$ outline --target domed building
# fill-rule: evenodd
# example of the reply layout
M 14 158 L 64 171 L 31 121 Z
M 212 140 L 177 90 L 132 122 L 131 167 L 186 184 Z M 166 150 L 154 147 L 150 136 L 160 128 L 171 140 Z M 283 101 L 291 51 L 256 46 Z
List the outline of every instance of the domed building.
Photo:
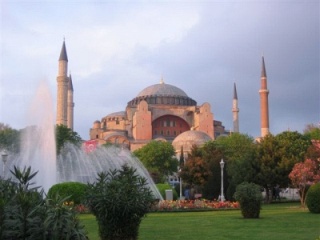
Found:
M 201 146 L 206 142 L 212 140 L 212 139 L 209 135 L 204 132 L 200 131 L 189 130 L 189 131 L 184 132 L 175 138 L 172 143 L 173 146 L 176 151 L 176 155 L 180 156 L 181 152 L 180 152 L 182 147 L 183 151 L 184 157 L 186 160 L 187 158 L 188 153 L 192 153 L 191 152 L 193 145 Z
M 201 133 L 205 133 L 210 139 L 214 139 L 216 135 L 224 133 L 224 128 L 220 121 L 214 122 L 214 117 L 209 103 L 204 103 L 201 105 L 197 105 L 197 102 L 186 94 L 183 90 L 175 86 L 165 83 L 162 79 L 159 84 L 155 84 L 145 88 L 138 95 L 128 102 L 125 111 L 108 114 L 101 119 L 94 122 L 93 126 L 90 130 L 90 140 L 95 140 L 102 144 L 108 142 L 123 145 L 133 151 L 143 146 L 152 140 L 159 140 L 172 142 L 176 137 L 183 133 L 193 129 L 193 132 L 201 131 Z M 219 132 L 215 134 L 215 123 Z
M 159 140 L 172 142 L 177 136 L 191 129 L 203 132 L 213 139 L 221 135 L 231 134 L 231 130 L 227 133 L 221 121 L 216 121 L 211 111 L 211 107 L 209 103 L 204 103 L 198 106 L 196 101 L 188 96 L 183 90 L 175 86 L 164 83 L 162 79 L 159 84 L 155 84 L 144 89 L 134 98 L 128 102 L 126 109 L 123 111 L 107 114 L 100 120 L 95 121 L 90 131 L 90 140 L 85 142 L 85 145 L 92 146 L 105 143 L 114 143 L 122 145 L 133 151 L 141 147 L 152 140 Z M 74 108 L 75 104 L 73 100 L 74 90 L 71 75 L 67 76 L 68 68 L 68 60 L 65 41 L 63 41 L 59 59 L 57 82 L 57 104 L 56 125 L 62 124 L 73 130 L 74 112 Z M 262 57 L 261 80 L 261 87 L 259 91 L 260 98 L 261 132 L 261 138 L 269 134 L 269 113 L 267 79 L 264 57 Z M 239 113 L 237 92 L 235 82 L 232 105 L 233 125 L 233 132 L 239 132 Z

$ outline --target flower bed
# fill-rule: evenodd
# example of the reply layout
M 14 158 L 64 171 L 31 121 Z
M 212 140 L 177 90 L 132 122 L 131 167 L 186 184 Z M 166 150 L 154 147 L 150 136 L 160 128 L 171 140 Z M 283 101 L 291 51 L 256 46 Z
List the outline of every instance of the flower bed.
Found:
M 181 200 L 173 201 L 163 200 L 158 202 L 154 207 L 153 211 L 192 211 L 211 210 L 232 209 L 239 209 L 239 204 L 238 202 L 234 202 L 224 201 L 226 202 L 212 201 L 206 200 L 204 199 L 200 200 L 196 199 L 198 200 Z

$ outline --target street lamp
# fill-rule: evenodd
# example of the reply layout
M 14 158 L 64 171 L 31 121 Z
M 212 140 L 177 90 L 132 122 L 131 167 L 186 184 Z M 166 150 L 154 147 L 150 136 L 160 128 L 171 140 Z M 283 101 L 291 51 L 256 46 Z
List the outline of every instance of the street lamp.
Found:
M 6 165 L 8 155 L 6 150 L 4 150 L 1 155 L 2 155 L 3 167 L 3 172 L 2 170 L 3 174 L 2 175 L 4 179 L 5 167 L 5 163 Z
M 223 180 L 223 174 L 224 164 L 225 164 L 222 158 L 220 163 L 221 171 L 221 192 L 220 201 L 223 202 L 225 201 L 224 193 Z

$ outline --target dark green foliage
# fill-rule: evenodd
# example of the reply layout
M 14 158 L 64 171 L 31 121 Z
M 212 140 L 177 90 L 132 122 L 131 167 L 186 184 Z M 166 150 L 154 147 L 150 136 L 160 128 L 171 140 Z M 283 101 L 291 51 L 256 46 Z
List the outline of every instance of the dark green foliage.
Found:
M 69 206 L 64 204 L 66 202 L 70 200 L 67 198 L 62 198 L 57 194 L 46 201 L 46 210 L 45 215 L 44 228 L 46 231 L 46 239 L 87 239 L 86 234 L 84 227 L 80 224 L 75 211 Z
M 309 189 L 306 196 L 306 204 L 308 208 L 311 213 L 320 213 L 320 183 L 315 183 L 317 184 L 312 185 Z
M 245 182 L 243 183 L 242 183 L 236 187 L 236 191 L 234 196 L 237 201 L 239 202 L 241 210 L 241 212 L 244 218 L 259 218 L 260 211 L 262 198 L 261 189 L 259 185 L 253 183 L 249 183 Z
M 294 165 L 299 162 L 302 162 L 304 159 L 308 149 L 311 145 L 311 141 L 305 136 L 297 132 L 286 131 L 274 136 L 270 134 L 264 137 L 257 145 L 257 159 L 256 164 L 257 170 L 257 174 L 254 182 L 258 183 L 262 186 L 267 190 L 266 199 L 267 202 L 270 202 L 272 198 L 269 195 L 269 190 L 278 184 L 282 187 L 288 186 L 290 183 L 289 175 L 292 170 Z
M 134 155 L 139 158 L 139 159 L 147 169 L 152 177 L 155 183 L 164 182 L 166 176 L 170 175 L 174 172 L 176 172 L 179 164 L 178 160 L 174 157 L 175 155 L 175 151 L 173 147 L 170 142 L 154 141 L 149 142 L 149 143 L 133 152 Z M 154 178 L 155 175 L 158 178 Z
M 165 190 L 172 190 L 173 192 L 173 200 L 177 200 L 178 199 L 178 195 L 176 189 L 171 187 L 169 184 L 159 184 L 161 183 L 157 184 L 156 185 L 159 191 L 163 198 L 163 199 L 167 199 L 166 198 Z
M 304 135 L 308 137 L 309 139 L 314 140 L 320 140 L 320 127 L 319 127 L 314 124 L 308 124 L 304 130 Z
M 20 131 L 13 129 L 8 125 L 6 125 L 2 123 L 0 123 L 0 149 L 6 149 L 11 152 L 15 152 L 15 153 L 19 152 L 20 148 Z
M 228 199 L 231 200 L 234 194 L 237 185 L 243 182 L 254 182 L 254 179 L 257 173 L 256 166 L 255 168 L 256 160 L 255 156 L 256 152 L 256 146 L 253 138 L 245 134 L 233 133 L 228 136 L 219 136 L 215 142 L 216 147 L 222 151 L 224 160 L 226 163 L 226 171 L 228 178 L 227 182 L 230 184 L 226 185 L 227 192 L 226 194 Z
M 220 162 L 223 157 L 222 151 L 221 150 L 218 146 L 217 141 L 209 141 L 204 144 L 203 149 L 203 157 L 206 162 L 208 162 L 208 169 L 210 170 L 211 174 L 209 175 L 207 183 L 203 185 L 203 194 L 204 198 L 206 198 L 210 200 L 217 199 L 220 194 L 221 190 L 221 173 Z M 226 159 L 223 159 L 226 163 L 224 167 L 224 189 L 228 189 L 229 184 L 227 180 L 228 175 L 226 170 L 228 166 Z
M 58 194 L 63 198 L 68 197 L 68 201 L 72 201 L 75 205 L 78 204 L 82 203 L 84 199 L 84 195 L 87 188 L 87 185 L 83 183 L 77 182 L 65 182 L 63 183 L 59 183 L 54 185 L 49 189 L 48 193 L 48 197 L 50 198 Z
M 45 240 L 58 239 L 86 239 L 84 228 L 80 225 L 75 213 L 73 210 L 63 205 L 63 203 L 66 199 L 57 198 L 54 200 L 44 199 L 44 194 L 42 190 L 39 191 L 39 187 L 33 187 L 31 182 L 33 178 L 37 173 L 33 173 L 30 167 L 21 170 L 15 167 L 12 173 L 15 177 L 15 181 L 7 180 L 0 180 L 0 194 L 1 198 L 0 203 L 0 239 L 8 240 L 15 239 Z
M 183 146 L 181 146 L 180 154 L 179 161 L 179 167 L 180 169 L 184 166 L 185 158 L 184 160 L 184 155 Z
M 79 134 L 71 129 L 64 125 L 57 125 L 55 130 L 56 132 L 56 150 L 58 155 L 66 142 L 69 142 L 73 144 L 78 145 L 80 144 L 82 140 Z
M 97 182 L 88 185 L 88 190 L 86 195 L 87 201 L 87 205 L 96 217 L 99 227 L 99 235 L 102 240 L 134 240 L 138 238 L 138 231 L 141 220 L 151 208 L 155 200 L 153 195 L 147 184 L 147 180 L 137 174 L 135 169 L 134 169 L 125 165 L 120 169 L 112 170 L 106 173 L 102 172 L 98 174 Z

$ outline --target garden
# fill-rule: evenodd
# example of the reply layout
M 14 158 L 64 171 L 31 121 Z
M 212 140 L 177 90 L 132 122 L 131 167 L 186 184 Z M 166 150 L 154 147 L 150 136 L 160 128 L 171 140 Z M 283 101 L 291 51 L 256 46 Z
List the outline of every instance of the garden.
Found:
M 224 240 L 235 239 L 240 240 L 244 239 L 261 240 L 279 239 L 302 240 L 315 240 L 319 238 L 320 234 L 320 223 L 319 214 L 313 214 L 309 212 L 307 208 L 302 208 L 298 202 L 291 203 L 264 204 L 262 206 L 260 219 L 243 219 L 239 210 L 235 209 L 226 211 L 222 210 L 215 211 L 171 212 L 156 212 L 148 213 L 146 217 L 142 220 L 139 231 L 139 240 L 148 240 L 152 239 L 156 240 L 169 239 L 173 240 L 178 239 L 192 240 L 207 239 L 215 239 Z M 90 240 L 96 240 L 100 239 L 98 233 L 98 226 L 94 216 L 91 214 L 80 214 L 80 222 L 85 225 Z
M 121 169 L 99 174 L 97 182 L 90 184 L 86 184 L 74 182 L 55 184 L 46 195 L 36 187 L 32 187 L 32 179 L 37 173 L 32 172 L 30 167 L 22 170 L 15 168 L 12 172 L 18 181 L 0 180 L 0 191 L 1 198 L 0 211 L 0 231 L 1 239 L 48 239 L 88 239 L 117 240 L 166 239 L 254 239 L 310 239 L 319 240 L 320 232 L 320 221 L 319 217 L 320 209 L 320 183 L 315 184 L 310 187 L 306 196 L 306 209 L 298 202 L 289 203 L 281 202 L 270 204 L 263 204 L 261 190 L 258 184 L 244 182 L 236 187 L 235 198 L 236 202 L 223 201 L 212 201 L 204 199 L 188 200 L 156 200 L 147 185 L 146 180 L 138 175 L 134 169 L 124 165 Z

